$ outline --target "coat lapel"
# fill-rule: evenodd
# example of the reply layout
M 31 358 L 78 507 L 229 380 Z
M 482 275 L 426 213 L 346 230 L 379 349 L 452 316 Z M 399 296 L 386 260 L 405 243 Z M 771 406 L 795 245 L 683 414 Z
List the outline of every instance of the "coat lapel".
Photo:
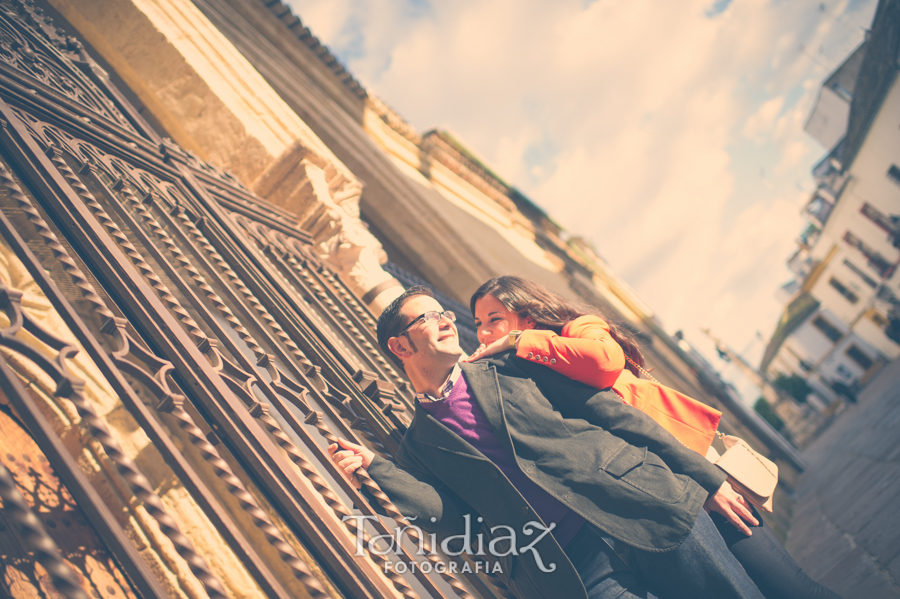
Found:
M 460 364 L 469 386 L 469 391 L 481 408 L 496 436 L 511 455 L 515 455 L 509 435 L 495 368 L 490 362 L 482 360 L 472 363 L 466 363 Z

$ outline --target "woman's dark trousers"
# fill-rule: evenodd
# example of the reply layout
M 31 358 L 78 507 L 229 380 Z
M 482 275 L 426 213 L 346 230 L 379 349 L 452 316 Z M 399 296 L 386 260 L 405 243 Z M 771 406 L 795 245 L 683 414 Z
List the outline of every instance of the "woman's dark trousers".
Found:
M 753 534 L 748 538 L 716 512 L 711 514 L 712 519 L 728 547 L 767 599 L 841 599 L 841 597 L 813 580 L 800 568 L 775 536 L 773 532 L 754 509 L 754 515 L 761 525 L 754 527 L 749 525 Z

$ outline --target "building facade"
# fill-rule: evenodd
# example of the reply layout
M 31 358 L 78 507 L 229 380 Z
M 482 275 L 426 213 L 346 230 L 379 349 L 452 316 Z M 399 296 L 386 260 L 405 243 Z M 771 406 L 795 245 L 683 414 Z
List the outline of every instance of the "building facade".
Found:
M 900 11 L 896 2 L 881 1 L 867 39 L 825 83 L 807 129 L 815 122 L 825 122 L 824 113 L 834 109 L 829 90 L 837 84 L 848 99 L 848 110 L 844 131 L 813 171 L 818 185 L 806 208 L 808 223 L 789 265 L 798 276 L 798 291 L 784 315 L 763 360 L 762 369 L 772 377 L 782 374 L 803 377 L 821 400 L 829 404 L 839 397 L 851 400 L 884 364 L 900 355 L 897 335 L 891 334 L 891 313 L 900 303 L 900 276 L 896 273 L 900 258 L 900 128 L 900 81 L 897 77 L 898 63 Z M 857 74 L 854 81 L 838 85 L 837 81 L 847 80 L 847 71 Z

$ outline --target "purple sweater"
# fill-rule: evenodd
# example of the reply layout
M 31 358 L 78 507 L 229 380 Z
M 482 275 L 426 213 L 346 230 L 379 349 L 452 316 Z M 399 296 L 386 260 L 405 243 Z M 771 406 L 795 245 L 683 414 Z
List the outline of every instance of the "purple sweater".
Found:
M 440 401 L 428 402 L 420 402 L 423 408 L 450 430 L 468 442 L 496 465 L 505 475 L 547 525 L 555 522 L 557 526 L 552 532 L 558 543 L 564 547 L 574 536 L 580 528 L 584 521 L 582 517 L 572 511 L 527 477 L 518 466 L 513 457 L 503 446 L 492 429 L 479 405 L 470 394 L 465 376 L 461 375 L 446 398 Z

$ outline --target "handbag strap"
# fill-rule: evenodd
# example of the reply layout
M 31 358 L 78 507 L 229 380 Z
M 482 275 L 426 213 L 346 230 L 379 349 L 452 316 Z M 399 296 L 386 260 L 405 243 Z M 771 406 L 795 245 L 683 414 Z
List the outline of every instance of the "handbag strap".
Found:
M 655 383 L 660 384 L 659 381 L 640 365 L 636 363 L 633 359 L 626 354 L 625 357 L 626 361 L 639 370 L 646 378 Z

